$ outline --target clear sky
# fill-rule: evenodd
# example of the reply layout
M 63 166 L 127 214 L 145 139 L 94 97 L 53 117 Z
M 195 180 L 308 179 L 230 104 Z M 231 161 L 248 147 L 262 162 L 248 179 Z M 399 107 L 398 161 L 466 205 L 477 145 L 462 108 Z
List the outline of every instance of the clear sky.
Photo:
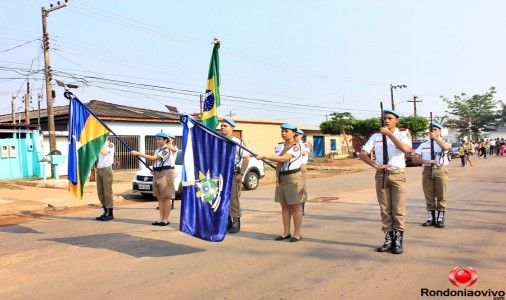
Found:
M 74 93 L 84 102 L 96 99 L 114 103 L 160 110 L 165 110 L 164 104 L 178 107 L 180 111 L 190 113 L 199 111 L 199 93 L 204 93 L 214 37 L 218 37 L 222 44 L 220 51 L 222 104 L 218 112 L 240 118 L 278 119 L 286 122 L 319 125 L 332 112 L 349 112 L 359 119 L 378 116 L 380 100 L 390 109 L 390 84 L 408 86 L 394 91 L 396 110 L 403 115 L 413 115 L 413 95 L 418 96 L 417 115 L 445 115 L 446 106 L 440 99 L 441 95 L 452 98 L 456 93 L 483 94 L 493 85 L 497 88 L 496 100 L 506 100 L 506 0 L 471 1 L 467 0 L 383 1 L 372 0 L 324 1 L 269 0 L 241 1 L 129 1 L 69 0 L 68 7 L 51 12 L 48 18 L 53 78 L 81 85 Z M 37 108 L 37 92 L 45 92 L 42 72 L 44 63 L 41 45 L 41 8 L 57 1 L 15 0 L 2 2 L 2 17 L 0 21 L 0 114 L 9 114 L 11 110 L 11 96 L 17 96 L 17 107 L 24 106 L 20 102 L 26 90 L 26 76 L 30 79 L 33 90 L 33 108 Z M 62 89 L 55 86 L 57 94 L 55 105 L 66 105 Z

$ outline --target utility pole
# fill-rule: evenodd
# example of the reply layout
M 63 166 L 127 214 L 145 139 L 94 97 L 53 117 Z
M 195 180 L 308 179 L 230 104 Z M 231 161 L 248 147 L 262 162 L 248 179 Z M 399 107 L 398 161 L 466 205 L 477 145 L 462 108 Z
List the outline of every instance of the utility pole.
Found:
M 50 5 L 51 8 L 46 10 L 44 6 L 41 9 L 42 20 L 43 38 L 44 57 L 45 67 L 46 95 L 47 99 L 47 114 L 49 137 L 50 152 L 57 150 L 56 147 L 55 124 L 54 121 L 53 100 L 54 96 L 51 83 L 52 79 L 51 68 L 50 64 L 49 51 L 49 38 L 47 30 L 47 18 L 49 13 L 56 10 L 67 6 L 67 0 L 65 0 L 64 4 L 61 5 L 59 1 L 57 6 Z M 55 169 L 54 171 L 55 165 L 52 164 L 51 171 L 52 176 L 54 179 Z
M 406 102 L 413 102 L 414 106 L 414 114 L 415 118 L 417 116 L 417 112 L 416 103 L 422 102 L 424 101 L 419 100 L 421 101 L 417 101 L 418 97 L 417 96 L 413 96 L 413 100 L 409 100 Z
M 399 89 L 403 88 L 407 88 L 407 86 L 405 85 L 394 85 L 390 84 L 390 90 L 391 100 L 392 110 L 395 110 L 395 106 L 393 94 L 393 89 L 395 89 L 399 88 Z
M 16 119 L 15 102 L 16 96 L 12 96 L 12 102 L 11 100 L 12 108 L 12 123 L 14 124 L 16 123 Z
M 31 100 L 30 91 L 30 84 L 28 79 L 27 81 L 27 91 L 25 95 L 25 124 L 30 124 L 30 104 Z

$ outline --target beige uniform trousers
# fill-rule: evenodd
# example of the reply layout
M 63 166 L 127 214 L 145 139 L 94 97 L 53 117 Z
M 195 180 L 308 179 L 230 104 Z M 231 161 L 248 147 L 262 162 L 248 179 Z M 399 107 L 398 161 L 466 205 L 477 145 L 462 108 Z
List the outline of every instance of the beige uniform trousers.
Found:
M 296 205 L 302 203 L 303 199 L 303 187 L 304 183 L 303 181 L 302 174 L 299 170 L 299 172 L 284 175 L 280 174 L 278 181 L 276 185 L 275 194 L 275 202 L 286 205 Z
M 404 170 L 399 170 L 389 171 L 388 180 L 388 186 L 386 189 L 382 189 L 383 171 L 377 171 L 375 176 L 377 197 L 380 209 L 382 225 L 382 229 L 384 232 L 391 231 L 405 231 L 405 211 L 406 189 L 406 182 Z
M 234 174 L 233 178 L 231 194 L 229 209 L 229 217 L 234 218 L 240 218 L 241 216 L 241 211 L 239 199 L 241 195 L 241 186 L 240 182 L 239 185 L 236 180 L 236 174 Z
M 428 210 L 446 211 L 447 197 L 447 189 L 448 171 L 446 166 L 441 166 L 441 167 L 433 169 L 433 176 L 432 180 L 430 174 L 431 167 L 424 167 L 422 175 L 422 184 L 425 197 L 426 201 L 426 209 Z
M 175 199 L 175 190 L 174 181 L 176 174 L 175 168 L 166 170 L 158 171 L 154 171 L 153 182 L 153 195 L 156 197 L 160 196 L 166 198 Z
M 113 190 L 112 192 L 113 174 L 112 167 L 107 167 L 103 168 L 96 168 L 96 179 L 97 193 L 100 201 L 103 207 L 108 209 L 113 207 Z

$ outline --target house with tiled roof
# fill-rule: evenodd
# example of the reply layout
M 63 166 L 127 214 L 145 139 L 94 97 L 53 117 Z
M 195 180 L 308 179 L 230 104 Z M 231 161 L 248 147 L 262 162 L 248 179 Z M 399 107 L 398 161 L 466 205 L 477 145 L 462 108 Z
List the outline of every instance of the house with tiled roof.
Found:
M 161 131 L 176 135 L 176 145 L 181 148 L 182 125 L 179 120 L 180 115 L 175 107 L 164 107 L 160 110 L 153 110 L 95 100 L 83 104 L 96 115 L 118 136 L 123 140 L 128 147 L 114 138 L 109 139 L 116 145 L 115 164 L 112 168 L 119 169 L 136 169 L 141 165 L 138 160 L 129 153 L 130 149 L 148 153 L 152 152 L 156 149 L 155 134 Z M 277 120 L 242 119 L 234 118 L 236 123 L 235 134 L 244 140 L 248 148 L 257 153 L 266 154 L 274 154 L 274 147 L 277 143 L 282 141 L 279 126 L 285 122 Z M 351 139 L 351 137 L 323 135 L 319 127 L 300 124 L 293 124 L 305 132 L 304 138 L 311 146 L 310 157 L 321 157 L 333 153 L 340 157 L 347 157 L 346 139 Z M 67 129 L 69 117 L 68 112 L 68 105 L 53 107 L 57 148 L 65 156 L 68 151 L 68 134 Z M 24 114 L 14 116 L 18 123 L 27 123 L 39 125 L 42 138 L 42 148 L 45 153 L 49 153 L 49 138 L 47 116 L 47 112 L 44 108 L 40 112 L 31 110 L 29 123 L 24 120 Z M 0 124 L 14 123 L 11 115 L 2 115 L 0 119 Z M 59 166 L 59 175 L 66 175 L 67 167 L 66 163 Z M 351 144 L 351 140 L 347 141 Z

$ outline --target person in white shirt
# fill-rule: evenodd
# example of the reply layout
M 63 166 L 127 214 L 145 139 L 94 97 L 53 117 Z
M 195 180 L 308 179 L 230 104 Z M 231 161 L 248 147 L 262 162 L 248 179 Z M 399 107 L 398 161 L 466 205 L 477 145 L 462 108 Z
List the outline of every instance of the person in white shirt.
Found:
M 444 228 L 444 217 L 446 212 L 447 198 L 447 190 L 448 172 L 447 168 L 448 162 L 448 152 L 451 148 L 451 144 L 443 141 L 440 136 L 442 127 L 438 122 L 432 122 L 432 132 L 429 132 L 430 140 L 426 141 L 419 146 L 415 152 L 413 160 L 414 164 L 421 164 L 424 168 L 422 174 L 422 185 L 426 201 L 427 218 L 423 226 L 430 226 L 434 225 L 439 228 Z M 431 159 L 431 140 L 433 140 L 433 145 L 434 159 Z
M 403 244 L 402 242 L 405 229 L 405 206 L 406 194 L 405 161 L 404 153 L 410 151 L 412 147 L 412 139 L 410 133 L 405 129 L 399 129 L 396 127 L 399 121 L 400 114 L 392 110 L 385 109 L 383 116 L 385 126 L 381 128 L 379 133 L 374 133 L 363 147 L 359 155 L 362 160 L 376 170 L 375 180 L 377 196 L 381 214 L 382 224 L 382 231 L 385 232 L 385 241 L 383 245 L 377 248 L 377 252 L 386 252 L 391 250 L 393 254 L 399 254 L 403 253 Z M 386 136 L 388 156 L 388 161 L 383 161 L 383 136 Z M 374 149 L 376 158 L 373 162 L 369 155 Z M 386 187 L 382 185 L 384 176 L 387 176 L 386 181 Z
M 96 170 L 96 181 L 97 193 L 100 201 L 103 207 L 104 211 L 102 215 L 96 218 L 96 220 L 104 221 L 108 221 L 114 219 L 113 214 L 113 190 L 112 192 L 113 175 L 112 166 L 114 162 L 114 154 L 115 148 L 113 143 L 112 143 L 106 138 L 105 142 L 99 153 L 99 155 Z
M 307 201 L 306 177 L 306 175 L 307 171 L 306 166 L 308 162 L 309 148 L 309 143 L 302 141 L 302 137 L 304 136 L 304 132 L 300 129 L 297 129 L 297 134 L 294 139 L 299 144 L 302 151 L 302 163 L 301 168 L 303 180 L 304 181 L 303 186 L 303 199 L 301 204 L 302 214 L 303 215 L 305 215 L 305 205 Z
M 157 198 L 159 206 L 159 212 L 160 216 L 159 221 L 153 222 L 152 225 L 157 226 L 165 226 L 169 225 L 170 205 L 170 199 L 175 199 L 175 189 L 174 184 L 175 174 L 175 159 L 178 149 L 173 143 L 176 136 L 162 132 L 158 132 L 156 135 L 156 143 L 158 147 L 153 155 L 144 154 L 137 151 L 131 151 L 132 155 L 143 157 L 143 158 L 154 161 L 153 166 L 153 195 Z
M 277 180 L 275 194 L 275 202 L 280 203 L 282 211 L 282 217 L 284 230 L 283 234 L 275 238 L 276 242 L 290 238 L 290 242 L 297 242 L 302 239 L 301 235 L 302 215 L 301 205 L 303 196 L 302 187 L 303 189 L 303 182 L 301 169 L 302 163 L 302 152 L 300 146 L 296 143 L 294 139 L 297 129 L 294 125 L 284 124 L 280 126 L 281 128 L 281 136 L 284 141 L 284 146 L 281 151 L 276 154 L 271 156 L 259 154 L 255 157 L 259 160 L 267 159 L 274 162 L 277 162 L 276 175 Z M 294 230 L 293 237 L 291 234 L 290 228 L 292 216 L 293 216 Z M 280 148 L 276 146 L 276 151 Z
M 240 231 L 240 220 L 242 213 L 240 206 L 241 184 L 249 163 L 250 156 L 248 152 L 236 145 L 236 152 L 234 170 L 234 179 L 232 185 L 232 187 L 229 210 L 229 221 L 227 229 L 227 233 L 236 233 Z M 220 128 L 223 135 L 241 145 L 245 146 L 244 141 L 233 135 L 234 128 L 238 125 L 230 118 L 223 118 Z

